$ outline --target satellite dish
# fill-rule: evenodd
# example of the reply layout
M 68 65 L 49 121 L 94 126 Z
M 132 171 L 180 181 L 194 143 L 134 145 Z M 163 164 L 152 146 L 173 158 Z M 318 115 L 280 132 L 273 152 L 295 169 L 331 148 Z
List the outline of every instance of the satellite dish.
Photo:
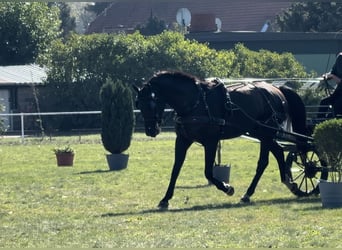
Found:
M 221 22 L 220 18 L 215 18 L 215 23 L 217 27 L 217 31 L 215 32 L 221 32 L 222 24 L 222 20 Z
M 190 11 L 186 8 L 180 8 L 177 12 L 176 17 L 177 23 L 182 26 L 189 26 L 191 22 L 191 15 Z

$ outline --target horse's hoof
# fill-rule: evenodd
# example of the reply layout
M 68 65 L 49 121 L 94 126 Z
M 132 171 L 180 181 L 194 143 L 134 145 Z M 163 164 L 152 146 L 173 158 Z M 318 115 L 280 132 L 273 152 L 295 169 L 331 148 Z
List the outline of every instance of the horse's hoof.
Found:
M 293 194 L 298 196 L 299 194 L 299 189 L 297 184 L 293 182 L 284 182 L 284 183 L 287 187 Z
M 166 201 L 160 201 L 159 205 L 158 203 L 158 208 L 161 209 L 168 209 L 169 203 Z
M 299 194 L 299 189 L 297 184 L 296 183 L 292 183 L 292 185 L 290 189 L 290 190 L 294 195 L 299 196 L 300 192 Z
M 230 196 L 232 196 L 234 193 L 235 192 L 234 187 L 233 187 L 228 184 L 226 184 L 225 187 L 227 189 L 226 194 Z
M 241 197 L 240 201 L 244 203 L 250 203 L 250 197 L 249 196 L 245 194 L 245 195 Z

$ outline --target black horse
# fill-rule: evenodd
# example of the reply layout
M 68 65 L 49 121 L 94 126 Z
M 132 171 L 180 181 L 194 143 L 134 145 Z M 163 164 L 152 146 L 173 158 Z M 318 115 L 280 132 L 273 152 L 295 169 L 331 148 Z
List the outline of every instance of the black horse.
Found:
M 141 111 L 144 118 L 146 136 L 156 137 L 160 132 L 160 127 L 164 110 L 167 104 L 175 110 L 176 114 L 175 122 L 176 128 L 175 156 L 171 179 L 166 194 L 159 204 L 160 208 L 167 208 L 174 192 L 176 181 L 186 156 L 186 152 L 193 142 L 198 142 L 204 146 L 205 154 L 205 177 L 219 189 L 229 195 L 233 195 L 234 189 L 230 184 L 216 180 L 213 176 L 213 167 L 217 148 L 219 140 L 233 138 L 244 135 L 260 139 L 260 153 L 255 176 L 241 201 L 248 202 L 255 191 L 258 182 L 269 162 L 269 151 L 274 155 L 279 166 L 281 180 L 294 194 L 298 186 L 292 182 L 290 170 L 286 168 L 283 148 L 277 143 L 276 138 L 279 131 L 284 131 L 286 125 L 293 128 L 294 133 L 305 134 L 306 128 L 306 113 L 304 104 L 299 96 L 289 88 L 283 87 L 278 88 L 264 82 L 256 82 L 252 84 L 242 83 L 226 87 L 219 81 L 215 80 L 210 82 L 198 79 L 197 77 L 180 72 L 163 71 L 156 74 L 146 82 L 142 88 L 138 89 L 137 106 Z

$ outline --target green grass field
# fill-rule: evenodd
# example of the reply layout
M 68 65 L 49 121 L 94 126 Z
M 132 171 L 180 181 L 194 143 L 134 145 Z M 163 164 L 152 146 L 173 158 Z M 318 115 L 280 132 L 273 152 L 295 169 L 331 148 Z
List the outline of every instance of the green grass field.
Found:
M 235 196 L 229 197 L 208 183 L 204 176 L 204 159 L 203 148 L 195 143 L 189 150 L 186 161 L 178 180 L 174 196 L 167 211 L 158 210 L 157 205 L 167 188 L 173 161 L 175 134 L 163 132 L 158 138 L 151 139 L 142 134 L 134 134 L 134 138 L 128 152 L 130 156 L 128 169 L 109 172 L 105 157 L 106 152 L 101 144 L 100 135 L 47 138 L 43 140 L 36 138 L 28 138 L 23 145 L 16 139 L 0 138 L 0 247 L 33 247 L 104 247 L 108 248 L 121 247 L 149 247 L 215 248 L 261 247 L 268 248 L 284 247 L 329 248 L 342 247 L 340 231 L 342 226 L 342 209 L 323 209 L 319 196 L 299 199 L 292 195 L 280 181 L 279 172 L 274 159 L 270 157 L 270 164 L 260 182 L 250 204 L 240 204 L 239 200 L 246 190 L 254 174 L 258 153 L 258 143 L 243 139 L 236 139 L 222 142 L 222 162 L 232 165 L 230 180 L 235 189 Z M 75 163 L 73 167 L 57 167 L 55 157 L 52 150 L 55 146 L 69 144 L 76 149 Z

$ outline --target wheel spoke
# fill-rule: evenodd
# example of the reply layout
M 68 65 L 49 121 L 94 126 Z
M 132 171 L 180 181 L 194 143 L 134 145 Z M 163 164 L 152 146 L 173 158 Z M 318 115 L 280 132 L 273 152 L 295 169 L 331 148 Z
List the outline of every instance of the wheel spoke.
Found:
M 305 179 L 305 178 L 304 176 L 301 180 L 301 181 L 298 187 L 299 187 L 300 190 L 302 190 L 303 183 Z
M 303 180 L 305 178 L 304 173 L 304 171 L 301 171 L 300 174 L 297 175 L 293 180 L 295 181 L 301 178 L 301 176 Z
M 313 178 L 308 179 L 310 180 L 311 186 L 313 189 L 315 186 L 315 182 L 314 184 Z

